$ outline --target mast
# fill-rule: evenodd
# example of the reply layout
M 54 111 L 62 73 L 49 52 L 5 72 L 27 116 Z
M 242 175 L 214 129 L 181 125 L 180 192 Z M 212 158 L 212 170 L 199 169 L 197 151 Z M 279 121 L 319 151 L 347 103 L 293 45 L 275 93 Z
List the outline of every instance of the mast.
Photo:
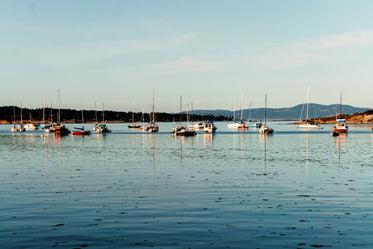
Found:
M 233 122 L 235 122 L 235 117 L 236 105 L 236 101 L 234 101 L 234 105 L 233 116 Z
M 251 112 L 252 106 L 252 102 L 250 102 L 249 111 L 249 122 L 251 122 Z
M 82 103 L 81 105 L 81 109 L 82 119 L 82 124 L 84 124 L 84 120 L 83 111 Z
M 342 93 L 340 93 L 340 117 L 342 114 Z
M 180 94 L 180 128 L 182 125 L 182 97 Z
M 132 101 L 132 123 L 134 123 L 134 104 Z
M 53 125 L 53 114 L 52 101 L 51 102 L 51 115 L 50 113 L 51 119 L 51 125 Z
M 20 104 L 20 112 L 21 116 L 20 114 L 21 120 L 21 124 L 23 124 L 22 113 L 22 101 Z
M 43 96 L 43 124 L 45 124 L 45 93 Z
M 104 102 L 103 105 L 103 122 L 105 122 L 104 119 L 105 121 L 104 116 Z
M 265 94 L 265 119 L 264 120 L 265 124 L 264 124 L 266 127 L 267 115 L 267 94 Z
M 192 122 L 193 118 L 193 100 L 191 103 L 191 115 L 190 113 L 191 118 L 190 118 Z
M 152 119 L 151 106 L 149 103 L 149 123 L 153 122 L 151 121 Z
M 96 125 L 98 121 L 97 118 L 97 111 L 96 100 L 95 102 L 95 113 Z
M 307 103 L 306 118 L 306 123 L 308 121 L 309 109 L 309 100 L 310 92 L 310 88 L 308 85 L 307 92 Z
M 58 89 L 58 115 L 57 124 L 60 124 L 60 89 Z
M 242 91 L 241 98 L 241 113 L 240 118 L 241 116 L 241 121 L 243 121 L 243 93 Z
M 155 122 L 155 118 L 154 107 L 154 87 L 153 90 L 153 99 L 152 112 L 153 113 L 152 122 Z
M 142 108 L 142 116 L 141 114 L 142 122 L 142 126 L 144 126 L 144 108 Z
M 188 130 L 189 128 L 189 106 L 187 103 L 187 126 L 186 126 Z

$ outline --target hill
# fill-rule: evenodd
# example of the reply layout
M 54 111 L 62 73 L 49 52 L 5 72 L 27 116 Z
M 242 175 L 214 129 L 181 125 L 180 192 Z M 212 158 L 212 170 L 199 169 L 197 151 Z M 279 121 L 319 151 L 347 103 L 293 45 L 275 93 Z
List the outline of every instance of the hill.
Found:
M 270 120 L 299 120 L 303 109 L 303 113 L 302 118 L 305 119 L 306 113 L 305 106 L 304 108 L 302 103 L 293 107 L 287 108 L 267 108 L 267 118 Z M 325 105 L 310 103 L 309 106 L 309 118 L 327 117 L 331 116 L 335 117 L 336 114 L 339 113 L 339 104 Z M 195 110 L 192 114 L 205 115 L 224 116 L 229 119 L 233 119 L 233 111 L 225 110 Z M 249 118 L 249 114 L 251 111 L 251 120 L 262 120 L 264 117 L 264 108 L 255 108 L 250 110 L 245 108 L 243 111 L 243 119 L 246 120 Z M 342 105 L 342 112 L 346 114 L 363 113 L 371 108 L 363 108 L 355 107 L 348 105 Z M 241 111 L 237 110 L 235 115 L 236 119 L 240 119 L 240 115 Z

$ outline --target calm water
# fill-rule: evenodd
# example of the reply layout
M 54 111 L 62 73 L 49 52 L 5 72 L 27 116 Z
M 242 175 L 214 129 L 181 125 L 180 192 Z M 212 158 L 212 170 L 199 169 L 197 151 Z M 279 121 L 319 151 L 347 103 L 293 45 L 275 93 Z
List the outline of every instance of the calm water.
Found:
M 242 133 L 229 131 L 224 123 L 216 123 L 219 132 L 215 135 L 201 134 L 190 138 L 173 137 L 168 133 L 175 124 L 162 122 L 158 135 L 129 131 L 124 123 L 112 125 L 113 134 L 80 137 L 66 136 L 61 138 L 53 135 L 41 137 L 41 133 L 10 134 L 8 125 L 0 126 L 0 248 L 271 248 L 373 248 L 373 135 L 371 126 L 352 127 L 346 137 L 331 137 L 331 125 L 316 132 L 300 132 L 296 126 L 283 123 L 270 124 L 276 131 L 273 136 L 261 137 L 255 130 Z

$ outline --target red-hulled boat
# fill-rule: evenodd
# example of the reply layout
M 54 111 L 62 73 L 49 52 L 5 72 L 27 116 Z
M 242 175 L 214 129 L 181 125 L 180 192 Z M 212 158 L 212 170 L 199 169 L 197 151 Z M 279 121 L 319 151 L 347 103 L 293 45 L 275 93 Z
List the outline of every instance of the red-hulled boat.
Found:
M 333 128 L 333 132 L 343 133 L 347 133 L 348 131 L 348 126 L 346 124 L 346 120 L 344 119 L 336 119 L 336 123 L 334 127 Z
M 85 135 L 89 135 L 92 133 L 88 130 L 84 130 L 84 127 L 80 128 L 74 127 L 74 129 L 71 133 L 73 134 L 71 135 L 78 135 L 82 136 Z

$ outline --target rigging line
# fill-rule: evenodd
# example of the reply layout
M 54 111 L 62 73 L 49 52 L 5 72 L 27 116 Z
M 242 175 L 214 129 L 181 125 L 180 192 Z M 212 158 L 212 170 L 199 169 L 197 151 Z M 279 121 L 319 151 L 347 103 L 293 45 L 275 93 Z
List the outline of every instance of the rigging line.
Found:
M 302 119 L 302 117 L 304 109 L 305 104 L 307 100 L 307 94 L 306 94 L 302 108 L 302 109 L 300 117 L 300 122 Z

